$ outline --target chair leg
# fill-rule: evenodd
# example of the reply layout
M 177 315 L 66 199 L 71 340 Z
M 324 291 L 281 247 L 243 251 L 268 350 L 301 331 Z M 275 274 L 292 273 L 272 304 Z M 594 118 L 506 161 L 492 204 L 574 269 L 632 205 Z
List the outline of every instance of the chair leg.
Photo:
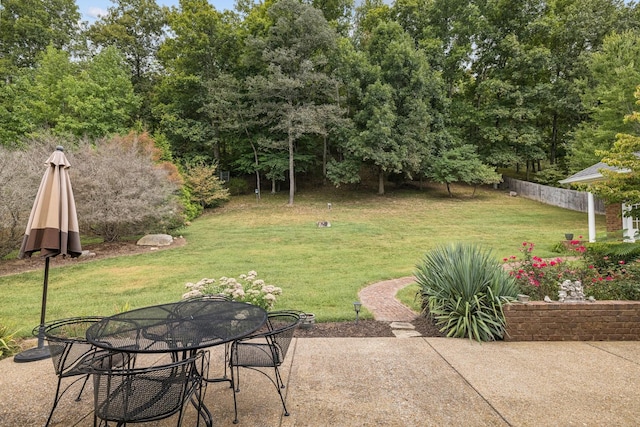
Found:
M 58 381 L 54 399 L 53 405 L 46 423 L 45 426 L 46 427 L 50 425 L 54 412 L 63 396 L 74 384 L 83 378 L 78 378 L 73 381 L 65 387 L 61 393 L 62 383 L 63 377 L 58 376 Z M 88 381 L 90 376 L 88 373 L 86 376 L 85 374 L 82 386 L 75 400 L 76 401 L 81 401 L 81 396 Z
M 75 400 L 76 401 L 81 401 L 81 396 L 88 381 L 90 376 L 88 373 L 85 377 L 83 384 L 78 395 Z
M 235 392 L 239 392 L 240 391 L 239 382 L 240 384 L 239 366 L 236 366 L 236 382 L 234 383 L 235 391 Z
M 53 406 L 52 407 L 45 425 L 45 427 L 48 427 L 52 419 L 53 414 L 61 397 L 59 394 L 61 385 L 62 378 L 58 377 L 57 387 L 56 390 L 54 398 Z
M 279 370 L 277 366 L 274 366 L 276 381 L 276 388 L 280 397 L 283 407 L 285 417 L 290 415 L 287 409 L 284 397 L 282 393 L 282 389 L 286 388 L 285 387 L 284 383 L 280 374 Z
M 274 366 L 274 370 L 275 382 L 264 372 L 258 369 L 252 368 L 266 376 L 271 380 L 279 395 L 283 408 L 285 417 L 290 415 L 290 414 L 286 406 L 286 402 L 282 391 L 285 387 L 282 377 L 277 366 Z M 237 425 L 238 421 L 237 400 L 236 393 L 240 392 L 239 383 L 239 375 L 240 367 L 236 365 L 235 370 L 236 374 L 234 376 L 234 371 L 233 366 L 230 367 L 231 377 L 231 381 L 233 390 L 234 406 L 234 411 L 235 417 L 233 423 Z
M 236 381 L 239 381 L 239 367 L 236 367 L 236 375 L 234 375 L 234 369 L 230 362 L 232 362 L 230 358 L 229 364 L 229 368 L 231 376 L 231 387 L 233 391 L 234 409 L 234 419 L 233 423 L 236 424 L 240 421 L 238 420 L 237 399 L 236 394 L 239 390 L 239 388 L 236 388 Z
M 277 366 L 274 367 L 275 372 L 276 382 L 276 388 L 279 388 L 284 389 L 285 387 L 284 383 L 280 374 L 279 370 Z

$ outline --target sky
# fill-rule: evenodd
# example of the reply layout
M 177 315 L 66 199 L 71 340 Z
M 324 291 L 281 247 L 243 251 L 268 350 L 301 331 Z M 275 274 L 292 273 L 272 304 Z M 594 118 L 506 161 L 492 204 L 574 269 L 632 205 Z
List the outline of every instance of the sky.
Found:
M 114 3 L 109 0 L 76 0 L 79 11 L 82 15 L 82 20 L 91 22 L 95 21 L 98 16 L 106 13 L 108 8 L 114 6 Z M 232 10 L 236 1 L 233 0 L 208 0 L 216 9 L 221 11 L 225 9 Z M 178 6 L 179 0 L 155 0 L 159 6 Z

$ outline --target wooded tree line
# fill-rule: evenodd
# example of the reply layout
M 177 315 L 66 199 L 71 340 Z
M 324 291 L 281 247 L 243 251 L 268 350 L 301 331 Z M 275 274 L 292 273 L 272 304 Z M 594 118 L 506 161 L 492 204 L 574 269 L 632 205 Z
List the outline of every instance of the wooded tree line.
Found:
M 496 167 L 513 167 L 532 172 L 544 163 L 546 178 L 552 181 L 599 161 L 596 151 L 611 149 L 617 133 L 639 134 L 638 122 L 622 120 L 635 106 L 634 92 L 640 81 L 640 7 L 618 0 L 397 0 L 391 6 L 380 0 L 366 0 L 357 8 L 352 0 L 268 0 L 261 2 L 238 0 L 234 11 L 218 11 L 205 0 L 181 0 L 177 8 L 160 7 L 154 0 L 115 0 L 107 15 L 90 24 L 81 22 L 74 0 L 3 0 L 0 12 L 0 143 L 6 147 L 19 146 L 35 136 L 51 133 L 57 137 L 95 139 L 132 130 L 147 131 L 169 148 L 176 162 L 214 164 L 235 176 L 254 175 L 259 188 L 286 183 L 292 204 L 298 177 L 310 182 L 355 183 L 373 175 L 382 194 L 387 180 L 424 179 L 440 182 L 488 183 L 497 181 Z

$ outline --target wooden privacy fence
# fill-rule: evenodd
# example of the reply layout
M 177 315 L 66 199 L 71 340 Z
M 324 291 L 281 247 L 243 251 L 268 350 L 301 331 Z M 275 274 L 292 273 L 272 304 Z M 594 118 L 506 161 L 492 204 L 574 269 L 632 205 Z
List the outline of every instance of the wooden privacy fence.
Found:
M 581 212 L 588 212 L 588 193 L 574 190 L 552 187 L 530 182 L 523 181 L 508 177 L 503 177 L 503 183 L 500 184 L 500 188 L 509 190 L 511 192 L 515 192 L 519 197 L 523 197 L 541 202 L 547 204 Z M 601 199 L 595 198 L 594 201 L 595 213 L 605 215 L 605 207 L 604 203 Z

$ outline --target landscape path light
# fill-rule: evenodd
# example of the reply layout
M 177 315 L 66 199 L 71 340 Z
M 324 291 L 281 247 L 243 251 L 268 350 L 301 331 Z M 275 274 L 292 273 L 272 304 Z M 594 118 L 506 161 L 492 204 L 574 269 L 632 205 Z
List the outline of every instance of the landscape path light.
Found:
M 353 303 L 354 309 L 356 314 L 356 318 L 355 323 L 358 324 L 359 314 L 362 304 L 361 302 L 357 301 Z

